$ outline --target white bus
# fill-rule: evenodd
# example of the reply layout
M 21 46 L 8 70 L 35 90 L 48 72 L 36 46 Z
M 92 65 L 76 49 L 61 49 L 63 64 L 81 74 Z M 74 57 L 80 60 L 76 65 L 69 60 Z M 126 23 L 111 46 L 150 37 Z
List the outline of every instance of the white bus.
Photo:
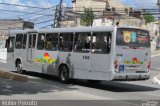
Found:
M 104 80 L 112 81 L 113 80 L 144 80 L 149 79 L 150 75 L 150 61 L 151 57 L 150 44 L 150 39 L 149 32 L 143 29 L 131 27 L 117 27 L 110 26 L 106 27 L 88 27 L 62 28 L 46 29 L 24 30 L 19 30 L 11 31 L 7 43 L 8 52 L 7 55 L 7 62 L 14 63 L 15 67 L 19 73 L 23 73 L 23 71 L 31 71 L 53 75 L 58 76 L 62 82 L 66 82 L 70 79 L 82 79 L 99 81 Z

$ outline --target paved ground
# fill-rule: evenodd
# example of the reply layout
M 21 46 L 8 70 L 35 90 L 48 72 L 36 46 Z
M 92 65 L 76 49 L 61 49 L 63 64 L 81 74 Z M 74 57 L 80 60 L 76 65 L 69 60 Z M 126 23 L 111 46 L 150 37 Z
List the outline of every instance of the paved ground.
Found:
M 108 106 L 116 105 L 123 106 L 142 106 L 143 103 L 150 102 L 158 103 L 159 104 L 153 106 L 160 106 L 160 94 L 160 85 L 154 84 L 153 85 L 153 80 L 155 76 L 159 74 L 159 70 L 160 68 L 159 64 L 160 56 L 156 56 L 151 58 L 154 63 L 150 66 L 156 70 L 151 70 L 151 76 L 150 80 L 143 81 L 139 81 L 117 82 L 110 82 L 105 81 L 100 84 L 90 84 L 84 81 L 73 81 L 69 84 L 63 84 L 58 81 L 55 77 L 42 74 L 32 73 L 29 72 L 25 74 L 29 77 L 29 82 L 21 82 L 4 79 L 0 78 L 1 81 L 0 86 L 0 100 L 52 100 L 50 101 L 38 101 L 39 105 L 37 106 L 43 106 L 47 104 L 47 106 L 53 106 L 54 103 L 57 106 L 63 106 L 61 105 L 69 106 L 76 105 L 80 106 L 84 105 L 91 106 L 97 106 L 101 105 Z M 7 68 L 7 66 L 2 65 L 0 66 L 3 70 Z M 64 100 L 62 101 L 52 101 L 54 100 Z M 73 101 L 68 101 L 63 101 L 66 100 L 75 100 Z M 151 101 L 146 101 L 146 100 L 150 100 Z M 0 106 L 2 105 L 0 102 Z
M 68 84 L 64 84 L 60 83 L 57 79 L 52 76 L 48 76 L 43 74 L 31 73 L 25 73 L 29 76 L 29 80 L 27 83 L 9 80 L 0 78 L 1 81 L 0 86 L 0 100 L 52 100 L 99 100 L 97 101 L 90 101 L 92 105 L 98 104 L 97 105 L 113 104 L 117 106 L 118 104 L 122 106 L 138 106 L 142 104 L 142 101 L 147 100 L 154 100 L 156 103 L 158 99 L 159 101 L 160 99 L 160 85 L 154 84 L 153 85 L 152 78 L 159 72 L 155 71 L 150 71 L 152 72 L 151 77 L 151 79 L 146 81 L 139 81 L 119 82 L 107 82 L 105 81 L 100 84 L 90 84 L 83 81 L 77 80 L 79 81 L 72 81 L 72 83 Z M 139 101 L 130 101 L 132 100 L 141 100 Z M 100 101 L 102 100 L 109 100 L 107 101 Z M 76 101 L 79 102 L 81 101 Z
M 151 69 L 159 72 L 158 74 L 157 72 L 157 74 L 153 80 L 154 80 L 154 83 L 160 84 L 160 64 L 159 66 L 160 62 L 160 50 L 156 50 L 158 51 L 152 51 L 152 55 L 151 64 Z

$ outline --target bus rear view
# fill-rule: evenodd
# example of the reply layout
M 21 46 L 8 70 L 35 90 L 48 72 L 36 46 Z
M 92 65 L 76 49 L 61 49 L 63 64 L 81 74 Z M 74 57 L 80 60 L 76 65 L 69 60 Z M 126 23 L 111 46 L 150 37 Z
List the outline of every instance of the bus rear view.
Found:
M 117 29 L 116 40 L 116 46 L 115 51 L 116 49 L 114 64 L 114 73 L 115 73 L 113 77 L 114 77 L 113 80 L 144 80 L 149 79 L 150 75 L 150 70 L 149 72 L 150 66 L 151 55 L 150 44 L 150 39 L 149 32 L 146 30 L 131 28 L 119 28 Z

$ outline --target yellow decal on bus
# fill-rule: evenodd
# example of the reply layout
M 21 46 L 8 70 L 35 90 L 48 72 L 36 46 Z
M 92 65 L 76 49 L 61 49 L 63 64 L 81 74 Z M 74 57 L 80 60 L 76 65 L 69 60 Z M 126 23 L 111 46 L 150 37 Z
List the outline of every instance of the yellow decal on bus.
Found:
M 46 51 L 46 54 L 45 52 L 43 56 L 37 56 L 34 60 L 34 62 L 37 62 L 49 64 L 56 64 L 56 59 L 52 58 L 50 58 L 50 56 Z
M 127 43 L 129 43 L 131 40 L 131 32 L 127 31 L 123 31 L 124 42 Z
M 138 60 L 135 56 L 134 58 L 133 58 L 130 60 L 125 60 L 124 59 L 123 64 L 131 65 L 132 64 L 143 64 L 143 62 Z

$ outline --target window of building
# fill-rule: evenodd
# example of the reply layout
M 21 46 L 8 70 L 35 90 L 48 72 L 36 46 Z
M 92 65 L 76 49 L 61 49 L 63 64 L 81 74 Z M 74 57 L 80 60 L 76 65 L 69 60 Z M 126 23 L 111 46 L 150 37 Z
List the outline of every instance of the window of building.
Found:
M 104 53 L 109 53 L 111 48 L 111 33 L 103 32 L 96 32 L 98 33 L 93 33 L 93 37 L 91 46 L 92 48 L 92 53 L 101 53 L 99 54 Z
M 17 34 L 16 37 L 16 46 L 15 44 L 16 49 L 21 49 L 22 48 L 22 44 L 23 34 Z
M 73 41 L 73 33 L 61 33 L 59 39 L 59 51 L 68 51 L 66 52 L 72 51 Z
M 45 34 L 41 33 L 39 35 L 38 33 L 38 38 L 37 49 L 39 50 L 43 50 L 44 49 L 45 41 Z
M 56 51 L 58 47 L 58 34 L 51 33 L 47 33 L 49 34 L 46 34 L 46 38 L 45 47 L 46 50 Z
M 91 33 L 87 32 L 85 33 L 76 33 L 74 39 L 74 51 L 77 52 L 86 52 L 84 53 L 89 52 L 90 52 L 90 45 L 91 37 Z

